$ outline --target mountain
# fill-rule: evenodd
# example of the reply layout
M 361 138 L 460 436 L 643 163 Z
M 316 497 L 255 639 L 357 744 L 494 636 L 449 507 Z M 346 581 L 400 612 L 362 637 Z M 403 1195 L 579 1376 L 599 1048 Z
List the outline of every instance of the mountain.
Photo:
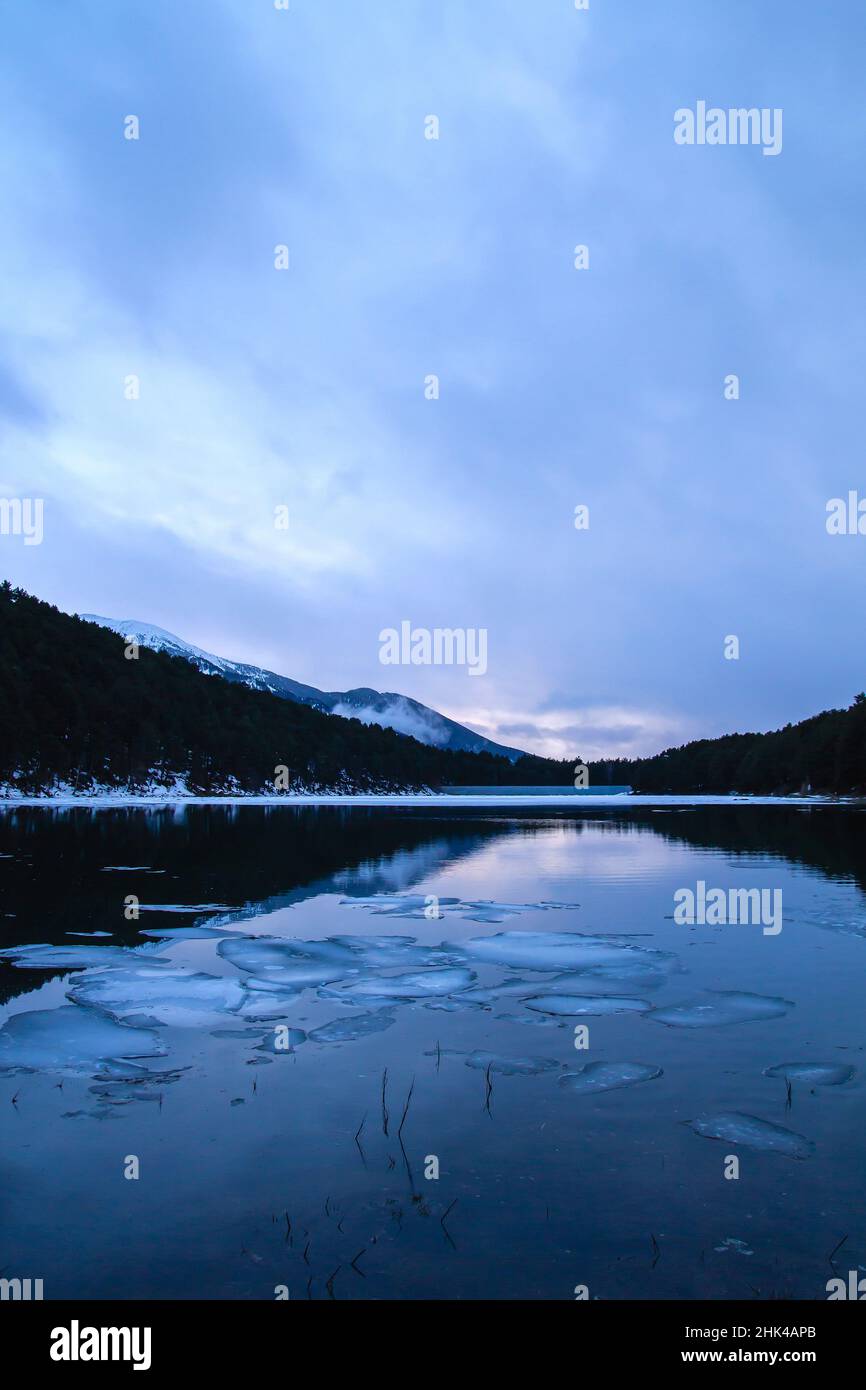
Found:
M 123 637 L 149 649 L 184 658 L 206 675 L 213 675 L 330 713 L 395 730 L 430 746 L 460 752 L 485 752 L 515 761 L 525 755 L 520 750 L 496 744 L 411 698 L 392 692 L 380 692 L 370 688 L 356 688 L 341 692 L 326 692 L 256 666 L 232 661 L 207 652 L 156 626 L 133 619 L 113 619 L 94 614 L 78 614 L 81 620 L 109 628 Z
M 131 791 L 163 795 L 273 794 L 278 791 L 347 793 L 421 790 L 450 785 L 561 785 L 564 773 L 561 764 L 525 755 L 517 759 L 432 746 L 373 723 L 368 724 L 242 682 L 198 669 L 189 657 L 140 645 L 132 650 L 114 630 L 61 612 L 5 581 L 0 583 L 0 794 Z

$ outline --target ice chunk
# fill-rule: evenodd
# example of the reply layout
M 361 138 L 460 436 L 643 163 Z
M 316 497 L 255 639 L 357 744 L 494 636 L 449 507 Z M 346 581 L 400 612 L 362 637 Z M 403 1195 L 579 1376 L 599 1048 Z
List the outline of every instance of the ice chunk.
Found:
M 553 982 L 564 987 L 571 985 L 579 989 L 596 984 L 603 985 L 628 986 L 644 989 L 654 989 L 665 983 L 672 969 L 676 968 L 676 958 L 663 952 L 638 949 L 634 957 L 621 960 L 614 964 L 594 966 L 580 972 L 559 977 Z
M 99 1010 L 121 1020 L 146 1015 L 161 1024 L 179 1027 L 205 1027 L 221 1021 L 224 1014 L 240 1009 L 248 995 L 237 980 L 181 970 L 141 968 L 124 970 L 114 970 L 80 979 L 67 993 L 76 1004 Z
M 377 970 L 398 967 L 404 968 L 460 964 L 465 961 L 465 955 L 457 948 L 447 949 L 441 946 L 418 946 L 413 937 L 392 937 L 338 936 L 329 939 L 334 943 L 351 950 L 356 966 Z
M 771 1152 L 797 1159 L 803 1159 L 814 1153 L 815 1145 L 802 1135 L 755 1116 L 740 1112 L 726 1112 L 713 1115 L 701 1116 L 690 1122 L 690 1127 L 700 1136 L 724 1141 L 732 1145 L 746 1147 L 760 1151 Z
M 0 958 L 8 959 L 18 968 L 29 969 L 68 970 L 128 964 L 144 960 L 160 966 L 165 963 L 158 960 L 158 951 L 152 947 L 145 951 L 115 946 L 88 946 L 82 945 L 58 946 L 39 944 L 0 949 Z
M 498 1020 L 517 1023 L 526 1026 L 563 1028 L 567 1025 L 553 1017 L 545 1015 L 529 1016 L 507 1013 L 496 1015 Z
M 615 943 L 608 938 L 577 933 L 560 933 L 512 931 L 470 939 L 460 947 L 470 959 L 523 969 L 553 972 L 584 969 L 605 965 L 619 965 L 647 959 L 650 964 L 655 954 L 636 947 Z
M 598 1061 L 589 1063 L 575 1071 L 566 1072 L 559 1080 L 559 1084 L 570 1092 L 580 1094 L 602 1092 L 631 1086 L 660 1077 L 664 1074 L 660 1067 L 631 1062 L 606 1062 Z
M 735 991 L 710 991 L 705 998 L 652 1010 L 647 1016 L 654 1021 L 676 1027 L 697 1028 L 755 1021 L 782 1017 L 795 1006 L 793 1002 L 782 998 Z
M 728 1237 L 723 1240 L 721 1245 L 714 1247 L 714 1251 L 718 1253 L 726 1253 L 730 1251 L 747 1256 L 753 1255 L 754 1251 L 743 1241 L 737 1238 Z
M 784 1063 L 765 1069 L 764 1075 L 773 1078 L 779 1077 L 789 1081 L 798 1081 L 811 1086 L 836 1086 L 845 1084 L 855 1076 L 856 1070 L 853 1066 L 837 1064 L 799 1063 Z
M 285 1017 L 287 1010 L 297 1003 L 301 996 L 296 992 L 283 992 L 277 993 L 261 988 L 261 982 L 255 981 L 257 988 L 250 991 L 250 982 L 246 981 L 248 992 L 237 1013 L 246 1020 L 271 1020 Z
M 394 1015 L 382 1010 L 336 1020 L 316 1028 L 309 1032 L 308 1036 L 310 1040 L 323 1043 L 352 1041 L 368 1035 L 383 1031 L 391 1026 L 395 1021 Z
M 410 895 L 378 894 L 367 898 L 345 898 L 340 900 L 340 906 L 365 908 L 375 915 L 385 915 L 404 918 L 425 918 L 425 910 L 429 905 L 427 895 Z M 459 905 L 460 899 L 452 897 L 437 896 L 439 908 Z
M 531 1075 L 557 1070 L 561 1064 L 556 1059 L 532 1057 L 511 1057 L 485 1051 L 474 1051 L 465 1058 L 466 1065 L 474 1069 L 486 1071 L 489 1067 L 491 1071 L 507 1075 Z
M 152 1032 L 122 1026 L 85 1010 L 66 1005 L 53 1010 L 25 1012 L 9 1017 L 0 1032 L 0 1071 L 54 1071 L 72 1075 L 91 1074 L 100 1062 L 133 1057 L 162 1057 L 167 1051 Z
M 491 986 L 474 987 L 461 996 L 463 1000 L 483 1005 L 495 1003 L 499 998 L 518 997 L 528 997 L 538 990 L 540 982 L 518 979 Z
M 341 988 L 325 988 L 320 991 L 320 997 L 327 998 L 361 999 L 374 997 L 385 999 L 392 998 L 411 999 L 447 995 L 466 989 L 476 977 L 474 972 L 465 968 L 450 968 L 434 969 L 388 977 L 384 976 L 351 980 Z
M 552 994 L 533 997 L 527 1001 L 527 1008 L 537 1012 L 560 1016 L 599 1016 L 627 1012 L 646 1012 L 652 1006 L 645 1000 L 615 996 L 601 996 Z
M 307 986 L 330 982 L 358 972 L 360 963 L 350 950 L 336 943 L 324 941 L 301 942 L 291 939 L 268 937 L 243 937 L 219 942 L 217 953 L 238 968 L 253 974 L 279 974 L 280 983 L 302 988 Z
M 142 929 L 139 934 L 145 937 L 165 940 L 168 944 L 172 941 L 195 940 L 203 940 L 235 936 L 238 933 L 231 933 L 215 927 L 188 926 L 184 927 L 167 927 Z
M 229 905 L 221 904 L 174 904 L 152 903 L 141 903 L 137 906 L 139 911 L 148 911 L 166 913 L 191 913 L 196 914 L 229 912 L 233 910 Z

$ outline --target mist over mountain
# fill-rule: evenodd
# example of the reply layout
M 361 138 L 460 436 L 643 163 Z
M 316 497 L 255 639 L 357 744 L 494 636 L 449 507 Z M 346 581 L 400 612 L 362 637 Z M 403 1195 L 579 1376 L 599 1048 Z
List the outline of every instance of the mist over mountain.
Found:
M 515 761 L 524 755 L 521 750 L 497 744 L 415 700 L 400 694 L 362 687 L 340 692 L 327 692 L 253 665 L 229 660 L 202 650 L 160 627 L 133 619 L 112 619 L 100 615 L 83 613 L 78 615 L 82 620 L 109 628 L 120 635 L 152 650 L 184 658 L 206 675 L 214 675 L 334 714 L 391 729 L 433 747 L 462 752 L 485 752 Z

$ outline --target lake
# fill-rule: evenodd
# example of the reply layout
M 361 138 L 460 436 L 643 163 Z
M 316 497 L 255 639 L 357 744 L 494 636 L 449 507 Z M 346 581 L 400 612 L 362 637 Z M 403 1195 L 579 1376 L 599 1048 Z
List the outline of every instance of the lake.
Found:
M 206 806 L 107 809 L 11 807 L 0 812 L 0 1087 L 4 1277 L 42 1278 L 46 1298 L 364 1299 L 826 1299 L 826 1280 L 866 1266 L 862 1176 L 866 1169 L 864 812 L 855 806 L 622 804 L 596 808 Z M 692 923 L 674 919 L 687 889 L 701 909 Z M 780 904 L 779 930 L 768 928 L 756 904 Z M 730 921 L 733 901 L 752 919 Z

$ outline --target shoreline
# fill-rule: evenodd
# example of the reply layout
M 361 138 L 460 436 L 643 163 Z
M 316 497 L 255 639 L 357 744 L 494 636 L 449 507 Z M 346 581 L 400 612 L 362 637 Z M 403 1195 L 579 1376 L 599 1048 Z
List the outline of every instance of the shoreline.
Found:
M 205 806 L 295 806 L 492 808 L 548 807 L 563 808 L 627 808 L 631 806 L 687 807 L 740 805 L 804 807 L 817 806 L 852 806 L 862 802 L 864 798 L 814 795 L 771 796 L 744 794 L 690 795 L 686 794 L 546 795 L 534 793 L 508 796 L 443 793 L 298 793 L 200 796 L 171 792 L 161 795 L 154 793 L 104 792 L 85 794 L 0 795 L 0 810 L 22 807 L 94 808 Z

